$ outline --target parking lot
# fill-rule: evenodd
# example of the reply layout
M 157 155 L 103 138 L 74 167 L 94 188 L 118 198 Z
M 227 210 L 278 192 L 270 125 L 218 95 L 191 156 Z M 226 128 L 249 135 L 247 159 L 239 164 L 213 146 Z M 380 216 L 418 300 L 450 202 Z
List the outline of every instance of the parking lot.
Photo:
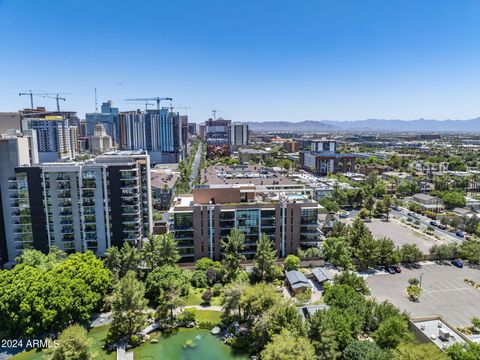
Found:
M 372 221 L 365 223 L 376 239 L 386 237 L 392 239 L 397 246 L 401 246 L 404 244 L 416 244 L 423 253 L 428 254 L 431 247 L 435 244 L 442 244 L 442 242 L 426 235 L 418 232 L 403 224 L 398 221 L 392 219 L 388 222 L 378 219 L 372 219 Z
M 480 270 L 466 267 L 460 269 L 450 265 L 442 265 L 434 263 L 427 263 L 416 269 L 409 269 L 402 267 L 402 273 L 393 275 L 383 273 L 368 277 L 367 281 L 373 297 L 380 301 L 388 300 L 401 309 L 407 311 L 413 317 L 440 315 L 453 325 L 461 327 L 469 326 L 472 317 L 480 317 L 480 291 L 465 283 L 463 279 L 467 278 L 480 283 Z M 410 302 L 406 295 L 406 289 L 408 285 L 408 279 L 415 277 L 419 279 L 422 273 L 422 294 L 419 302 Z

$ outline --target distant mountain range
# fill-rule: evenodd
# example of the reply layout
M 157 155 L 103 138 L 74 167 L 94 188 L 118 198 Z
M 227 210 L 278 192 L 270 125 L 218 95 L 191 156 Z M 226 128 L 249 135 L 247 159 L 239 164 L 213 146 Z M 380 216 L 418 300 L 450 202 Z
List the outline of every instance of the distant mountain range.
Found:
M 480 118 L 466 120 L 429 120 L 425 119 L 411 120 L 395 120 L 373 119 L 345 121 L 339 121 L 323 120 L 321 121 L 309 120 L 298 122 L 274 121 L 270 122 L 248 122 L 249 128 L 255 131 L 262 131 L 266 132 L 279 131 L 306 132 L 327 132 L 350 131 L 377 131 L 384 132 L 388 131 L 413 132 L 480 132 Z

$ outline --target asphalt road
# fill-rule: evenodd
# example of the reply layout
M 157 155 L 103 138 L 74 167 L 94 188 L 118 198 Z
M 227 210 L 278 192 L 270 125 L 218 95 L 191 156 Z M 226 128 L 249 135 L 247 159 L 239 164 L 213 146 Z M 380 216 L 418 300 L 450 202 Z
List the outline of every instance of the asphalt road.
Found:
M 198 147 L 192 167 L 192 171 L 190 181 L 190 187 L 192 186 L 197 176 L 199 163 L 200 163 L 202 151 L 202 145 L 201 143 Z

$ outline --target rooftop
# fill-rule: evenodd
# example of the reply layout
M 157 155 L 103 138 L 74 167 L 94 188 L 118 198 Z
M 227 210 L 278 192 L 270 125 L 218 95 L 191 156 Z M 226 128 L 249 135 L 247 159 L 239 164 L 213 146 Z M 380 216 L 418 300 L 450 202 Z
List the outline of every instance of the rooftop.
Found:
M 440 317 L 427 317 L 425 318 L 411 319 L 412 325 L 433 343 L 442 350 L 454 344 L 458 343 L 463 344 L 469 341 L 467 338 L 452 326 Z
M 306 277 L 302 272 L 296 270 L 286 271 L 286 277 L 292 289 L 296 289 L 304 287 L 311 287 L 310 283 Z

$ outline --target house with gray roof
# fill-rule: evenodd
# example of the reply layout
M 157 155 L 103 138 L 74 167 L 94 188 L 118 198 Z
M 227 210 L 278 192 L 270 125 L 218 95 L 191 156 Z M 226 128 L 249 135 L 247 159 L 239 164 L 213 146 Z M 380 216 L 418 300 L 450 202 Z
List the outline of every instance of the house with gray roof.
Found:
M 301 272 L 296 270 L 286 271 L 286 278 L 289 286 L 294 293 L 296 293 L 312 287 L 306 276 Z

